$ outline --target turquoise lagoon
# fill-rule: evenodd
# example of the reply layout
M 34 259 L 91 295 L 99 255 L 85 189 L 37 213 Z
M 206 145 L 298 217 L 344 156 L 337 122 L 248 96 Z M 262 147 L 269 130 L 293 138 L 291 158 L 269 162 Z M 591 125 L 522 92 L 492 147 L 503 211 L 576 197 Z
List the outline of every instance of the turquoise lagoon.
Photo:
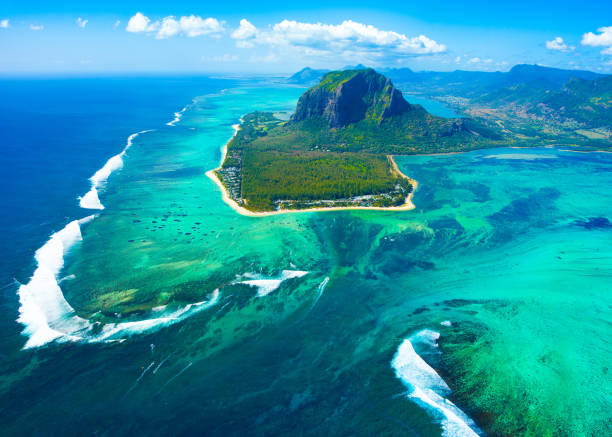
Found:
M 50 426 L 62 433 L 128 434 L 287 435 L 606 435 L 612 431 L 609 419 L 612 397 L 609 371 L 612 286 L 612 155 L 546 148 L 485 150 L 453 155 L 396 157 L 402 171 L 419 181 L 412 212 L 355 211 L 296 213 L 254 218 L 239 215 L 223 202 L 218 188 L 204 173 L 220 164 L 221 152 L 240 116 L 253 110 L 291 112 L 303 89 L 268 85 L 237 88 L 195 98 L 173 121 L 133 137 L 129 148 L 95 182 L 98 204 L 89 197 L 80 222 L 58 237 L 62 244 L 39 255 L 52 274 L 20 289 L 24 348 L 3 363 L 2 404 L 4 429 L 11 433 L 36 433 Z

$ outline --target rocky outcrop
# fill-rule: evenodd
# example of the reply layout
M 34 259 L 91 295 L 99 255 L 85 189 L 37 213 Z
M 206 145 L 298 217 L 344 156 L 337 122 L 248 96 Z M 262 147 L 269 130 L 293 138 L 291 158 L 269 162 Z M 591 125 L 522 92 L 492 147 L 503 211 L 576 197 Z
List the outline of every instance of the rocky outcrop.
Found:
M 331 128 L 340 128 L 367 118 L 372 118 L 380 123 L 385 119 L 415 109 L 403 97 L 400 91 L 396 89 L 390 80 L 372 69 L 363 69 L 328 73 L 318 85 L 310 89 L 300 97 L 295 113 L 291 119 L 296 122 L 316 118 L 322 118 L 326 120 Z

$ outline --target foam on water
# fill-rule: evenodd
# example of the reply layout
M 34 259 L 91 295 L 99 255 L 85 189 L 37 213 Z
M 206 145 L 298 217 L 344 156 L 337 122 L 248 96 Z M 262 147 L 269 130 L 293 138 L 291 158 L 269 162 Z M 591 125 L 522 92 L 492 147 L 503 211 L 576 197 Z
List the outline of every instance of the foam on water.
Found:
M 309 273 L 308 271 L 288 270 L 283 270 L 279 276 L 273 277 L 268 277 L 260 274 L 248 273 L 243 275 L 236 281 L 234 283 L 238 283 L 256 287 L 258 291 L 258 297 L 262 297 L 267 295 L 279 288 L 282 283 L 283 282 L 288 279 L 302 277 Z M 244 281 L 243 278 L 250 278 Z
M 74 310 L 66 300 L 59 284 L 64 280 L 75 278 L 71 275 L 60 279 L 59 275 L 64 265 L 64 257 L 76 242 L 82 240 L 81 226 L 96 217 L 92 215 L 81 219 L 70 222 L 61 230 L 53 234 L 45 244 L 35 252 L 37 267 L 28 283 L 20 285 L 18 292 L 20 304 L 18 322 L 24 325 L 23 334 L 29 337 L 23 349 L 42 346 L 52 341 L 83 341 L 87 342 L 110 341 L 123 341 L 121 337 L 142 333 L 178 322 L 217 303 L 219 299 L 219 290 L 214 290 L 208 300 L 186 305 L 177 309 L 169 309 L 165 306 L 155 308 L 150 312 L 149 317 L 142 320 L 131 321 L 101 325 L 78 316 Z M 123 166 L 123 157 L 137 136 L 151 130 L 143 130 L 129 136 L 125 147 L 122 152 L 110 158 L 90 179 L 92 186 L 89 192 L 80 198 L 80 206 L 87 209 L 104 209 L 98 195 L 99 190 L 103 188 L 111 174 Z
M 155 314 L 155 317 L 145 319 L 136 321 L 123 322 L 114 324 L 113 323 L 105 324 L 98 333 L 85 339 L 90 342 L 95 342 L 120 339 L 134 335 L 144 333 L 155 329 L 172 325 L 185 319 L 201 311 L 214 305 L 219 302 L 220 293 L 218 288 L 211 293 L 208 300 L 190 304 L 184 306 L 172 311 L 167 311 L 161 314 Z M 151 315 L 155 313 L 152 310 Z
M 58 283 L 57 278 L 64 264 L 64 256 L 74 243 L 82 239 L 80 225 L 92 220 L 93 215 L 80 220 L 75 220 L 66 225 L 63 229 L 51 235 L 50 239 L 40 248 L 36 251 L 35 256 L 37 267 L 29 282 L 20 286 L 18 291 L 20 304 L 18 321 L 25 326 L 23 333 L 30 337 L 23 348 L 40 346 L 57 338 L 66 336 L 66 332 L 73 334 L 90 327 L 89 322 L 77 316 L 72 308 L 65 299 Z
M 129 135 L 125 148 L 118 154 L 108 159 L 104 166 L 97 171 L 90 179 L 91 183 L 91 189 L 84 195 L 79 198 L 79 206 L 85 209 L 95 209 L 102 210 L 104 207 L 99 198 L 99 190 L 104 187 L 108 179 L 113 172 L 122 168 L 123 166 L 123 157 L 128 149 L 132 146 L 134 140 L 138 135 L 152 131 L 150 130 L 145 130 Z
M 159 309 L 151 311 L 150 318 L 142 320 L 105 324 L 100 328 L 86 319 L 79 317 L 64 297 L 58 281 L 58 276 L 64 264 L 64 256 L 76 242 L 82 239 L 80 226 L 92 220 L 95 216 L 90 216 L 83 219 L 72 221 L 61 230 L 53 234 L 47 242 L 34 254 L 38 265 L 29 282 L 20 286 L 18 292 L 20 303 L 18 322 L 24 325 L 23 333 L 29 337 L 23 349 L 41 346 L 52 341 L 84 341 L 88 342 L 115 341 L 122 337 L 138 334 L 176 323 L 216 304 L 219 299 L 219 290 L 214 290 L 208 300 L 186 305 L 173 310 Z
M 397 377 L 401 379 L 404 384 L 409 390 L 407 396 L 425 408 L 440 421 L 444 436 L 453 437 L 475 437 L 479 435 L 480 431 L 476 426 L 474 422 L 450 401 L 446 398 L 451 392 L 450 388 L 434 369 L 427 364 L 416 352 L 413 345 L 420 344 L 430 348 L 437 348 L 437 341 L 440 335 L 439 333 L 431 330 L 423 330 L 404 340 L 398 349 L 391 363 Z
M 181 119 L 183 114 L 187 109 L 189 105 L 188 105 L 179 111 L 174 113 L 174 119 L 166 124 L 168 126 L 175 126 Z

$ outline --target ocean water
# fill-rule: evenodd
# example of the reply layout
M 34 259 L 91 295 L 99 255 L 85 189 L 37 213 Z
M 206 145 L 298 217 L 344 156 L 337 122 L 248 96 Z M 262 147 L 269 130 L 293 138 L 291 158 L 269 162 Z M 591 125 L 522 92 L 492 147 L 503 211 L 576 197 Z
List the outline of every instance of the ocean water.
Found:
M 90 184 L 89 178 L 112 156 L 124 149 L 127 136 L 136 131 L 159 126 L 172 119 L 172 114 L 189 104 L 195 95 L 222 89 L 233 82 L 204 78 L 183 77 L 175 78 L 49 78 L 0 80 L 0 122 L 2 153 L 0 160 L 0 195 L 3 205 L 3 212 L 0 216 L 0 247 L 5 255 L 0 271 L 3 298 L 0 302 L 4 313 L 17 314 L 17 307 L 14 297 L 16 282 L 27 282 L 35 267 L 34 252 L 55 232 L 60 230 L 70 221 L 84 216 L 76 195 L 86 192 Z M 7 348 L 16 348 L 21 341 L 15 334 L 19 332 L 13 316 L 1 318 L 2 335 L 0 342 L 7 341 Z
M 458 114 L 451 108 L 445 105 L 441 102 L 436 100 L 429 99 L 421 96 L 408 93 L 405 93 L 404 96 L 407 101 L 412 104 L 418 104 L 422 106 L 430 113 L 441 117 L 452 118 L 459 118 L 462 117 Z
M 22 268 L 21 283 L 5 288 L 7 339 L 0 365 L 0 419 L 6 434 L 35 434 L 51 428 L 62 434 L 91 434 L 320 435 L 608 435 L 612 395 L 608 367 L 612 354 L 609 342 L 612 260 L 612 155 L 548 149 L 494 149 L 454 155 L 397 157 L 401 170 L 419 181 L 414 211 L 393 212 L 367 211 L 304 213 L 253 218 L 240 216 L 222 202 L 218 188 L 204 173 L 220 164 L 221 152 L 240 116 L 252 110 L 291 111 L 303 89 L 261 83 L 213 84 L 206 90 L 194 89 L 185 101 L 147 123 L 130 123 L 131 129 L 88 170 L 80 183 L 65 190 L 72 211 L 47 230 Z

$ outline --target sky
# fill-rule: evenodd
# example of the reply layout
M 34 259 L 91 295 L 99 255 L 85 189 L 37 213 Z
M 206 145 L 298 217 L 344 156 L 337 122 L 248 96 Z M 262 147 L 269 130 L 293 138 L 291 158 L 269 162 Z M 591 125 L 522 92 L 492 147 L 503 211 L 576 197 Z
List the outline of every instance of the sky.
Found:
M 56 74 L 177 73 L 288 74 L 305 67 L 333 69 L 360 63 L 377 68 L 407 67 L 416 70 L 449 71 L 459 69 L 466 70 L 505 71 L 520 63 L 612 73 L 612 0 L 567 1 L 514 0 L 510 2 L 474 0 L 450 1 L 435 0 L 367 1 L 262 1 L 128 1 L 54 1 L 2 0 L 0 7 L 0 75 Z

